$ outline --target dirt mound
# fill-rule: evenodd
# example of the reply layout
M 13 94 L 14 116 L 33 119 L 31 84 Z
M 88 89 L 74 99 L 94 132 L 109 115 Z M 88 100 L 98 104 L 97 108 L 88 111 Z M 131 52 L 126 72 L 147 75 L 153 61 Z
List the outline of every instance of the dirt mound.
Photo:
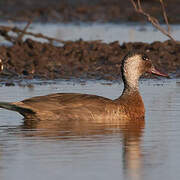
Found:
M 137 14 L 134 10 L 130 1 L 130 0 L 124 1 L 126 0 L 75 0 L 77 1 L 69 0 L 45 0 L 41 1 L 33 0 L 10 0 L 6 1 L 0 1 L 0 11 L 1 19 L 5 20 L 9 19 L 21 21 L 28 21 L 26 20 L 33 17 L 35 21 L 48 22 L 46 21 L 55 22 L 72 22 L 76 21 L 85 22 L 92 22 L 96 21 L 101 22 L 114 22 L 131 21 L 135 22 L 140 21 L 146 21 L 145 18 Z M 180 16 L 177 15 L 180 14 L 179 0 L 167 0 L 164 1 L 170 23 L 180 23 Z M 143 0 L 143 8 L 149 13 L 159 19 L 160 22 L 163 22 L 162 11 L 159 1 L 155 0 Z
M 89 42 L 78 40 L 80 41 L 72 42 L 70 41 L 65 43 L 63 47 L 56 47 L 50 44 L 46 43 L 42 43 L 27 39 L 26 41 L 21 43 L 17 43 L 10 47 L 0 46 L 0 55 L 3 61 L 3 63 L 7 72 L 6 76 L 10 77 L 37 78 L 45 79 L 68 78 L 76 77 L 80 78 L 91 79 L 100 79 L 115 80 L 120 77 L 120 71 L 121 61 L 123 57 L 128 51 L 132 50 L 141 50 L 145 52 L 149 55 L 156 67 L 165 72 L 169 73 L 173 73 L 176 77 L 180 76 L 180 54 L 180 45 L 172 43 L 171 41 L 159 42 L 155 42 L 151 44 L 145 43 L 125 43 L 120 46 L 118 42 L 114 42 L 109 44 L 98 41 L 93 41 Z

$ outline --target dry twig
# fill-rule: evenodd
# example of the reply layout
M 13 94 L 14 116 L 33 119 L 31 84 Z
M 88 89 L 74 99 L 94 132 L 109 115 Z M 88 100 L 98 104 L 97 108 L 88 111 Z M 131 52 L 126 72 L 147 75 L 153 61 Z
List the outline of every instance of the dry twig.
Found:
M 22 32 L 21 32 L 17 38 L 17 41 L 22 41 L 22 39 L 27 30 L 32 22 L 32 19 L 28 21 L 25 27 Z
M 161 5 L 164 19 L 168 29 L 169 34 L 170 33 L 171 29 L 169 25 L 169 24 L 166 12 L 163 0 L 160 0 Z
M 137 12 L 145 16 L 148 20 L 149 21 L 151 22 L 154 27 L 155 27 L 161 32 L 167 36 L 174 42 L 176 42 L 176 40 L 172 37 L 170 33 L 170 29 L 166 13 L 163 2 L 164 1 L 160 0 L 163 12 L 163 13 L 165 20 L 166 23 L 169 28 L 168 27 L 168 31 L 162 27 L 161 26 L 158 20 L 149 14 L 144 11 L 141 5 L 141 4 L 140 0 L 137 0 L 137 4 L 135 1 L 136 0 L 131 0 L 131 2 L 136 12 Z
M 1 35 L 7 40 L 14 43 L 15 42 L 18 40 L 22 40 L 22 38 L 24 35 L 28 35 L 32 36 L 36 38 L 40 38 L 45 39 L 51 42 L 54 41 L 61 43 L 63 43 L 64 45 L 65 41 L 50 37 L 44 35 L 40 33 L 36 33 L 28 32 L 26 31 L 31 23 L 32 22 L 28 22 L 24 29 L 22 30 L 16 27 L 2 26 L 0 26 L 0 35 Z M 20 34 L 17 38 L 13 37 L 8 34 L 9 32 L 20 33 Z

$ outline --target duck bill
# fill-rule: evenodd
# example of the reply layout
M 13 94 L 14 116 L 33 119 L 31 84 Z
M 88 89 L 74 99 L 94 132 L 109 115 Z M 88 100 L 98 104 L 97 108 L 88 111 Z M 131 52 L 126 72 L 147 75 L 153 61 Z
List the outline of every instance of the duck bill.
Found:
M 155 69 L 154 65 L 151 69 L 150 73 L 160 76 L 167 77 L 169 77 L 169 75 L 161 72 L 159 70 Z

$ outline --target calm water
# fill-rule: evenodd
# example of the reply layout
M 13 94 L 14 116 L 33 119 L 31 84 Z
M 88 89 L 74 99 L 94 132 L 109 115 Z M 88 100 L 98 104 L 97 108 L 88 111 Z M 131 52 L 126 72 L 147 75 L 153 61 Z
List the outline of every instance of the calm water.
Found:
M 117 126 L 110 124 L 106 124 L 90 128 L 86 127 L 73 129 L 70 124 L 65 127 L 61 127 L 55 122 L 50 121 L 45 124 L 28 124 L 24 123 L 22 116 L 14 112 L 0 109 L 0 179 L 4 180 L 35 179 L 42 179 L 46 180 L 55 179 L 71 180 L 69 179 L 81 180 L 88 179 L 107 180 L 111 179 L 156 180 L 162 179 L 167 180 L 175 180 L 180 179 L 179 166 L 180 168 L 180 123 L 179 119 L 180 115 L 180 80 L 172 79 L 174 80 L 149 80 L 140 82 L 140 90 L 144 100 L 146 108 L 146 116 L 145 123 Z M 15 86 L 13 87 L 0 87 L 0 97 L 1 101 L 15 101 L 34 96 L 58 92 L 74 92 L 89 93 L 114 98 L 118 97 L 122 89 L 122 84 L 115 83 L 111 84 L 106 84 L 106 82 L 90 81 L 84 84 L 71 82 L 60 81 L 55 84 L 36 85 L 32 88 Z
M 115 41 L 119 41 L 120 43 L 127 42 L 146 42 L 150 43 L 154 41 L 164 41 L 168 39 L 167 37 L 150 25 L 128 24 L 113 24 L 109 23 L 105 24 L 100 24 L 96 23 L 90 24 L 83 23 L 79 24 L 53 24 L 49 23 L 45 24 L 37 23 L 33 23 L 28 30 L 29 31 L 36 33 L 43 33 L 44 35 L 52 37 L 63 40 L 77 40 L 81 39 L 89 41 L 94 40 L 101 40 L 108 43 L 111 42 Z M 171 28 L 171 33 L 173 37 L 177 40 L 180 40 L 180 25 L 172 25 Z M 5 25 L 12 26 L 16 25 L 21 28 L 24 28 L 26 24 L 24 23 L 20 23 L 16 24 L 12 23 L 0 23 L 0 25 Z M 1 36 L 0 38 L 0 42 L 4 42 Z M 42 41 L 44 40 L 40 39 L 38 40 Z

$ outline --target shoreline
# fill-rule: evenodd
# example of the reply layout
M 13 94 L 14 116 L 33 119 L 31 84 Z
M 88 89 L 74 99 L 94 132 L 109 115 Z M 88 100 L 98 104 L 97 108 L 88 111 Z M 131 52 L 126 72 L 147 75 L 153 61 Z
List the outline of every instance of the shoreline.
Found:
M 82 79 L 108 80 L 113 81 L 119 79 L 121 76 L 121 60 L 129 51 L 134 50 L 142 51 L 148 54 L 154 65 L 160 70 L 173 75 L 174 79 L 180 77 L 180 44 L 175 44 L 170 41 L 147 43 L 138 42 L 130 43 L 124 43 L 120 45 L 117 41 L 110 43 L 106 43 L 99 41 L 85 41 L 81 40 L 77 41 L 66 41 L 62 47 L 57 47 L 47 43 L 43 43 L 28 39 L 23 42 L 16 43 L 10 47 L 0 46 L 0 57 L 2 60 L 6 72 L 1 73 L 0 77 L 5 77 L 5 79 L 18 79 L 24 78 L 25 79 L 43 79 L 48 80 L 77 78 Z M 152 75 L 144 76 L 145 78 L 155 78 Z

